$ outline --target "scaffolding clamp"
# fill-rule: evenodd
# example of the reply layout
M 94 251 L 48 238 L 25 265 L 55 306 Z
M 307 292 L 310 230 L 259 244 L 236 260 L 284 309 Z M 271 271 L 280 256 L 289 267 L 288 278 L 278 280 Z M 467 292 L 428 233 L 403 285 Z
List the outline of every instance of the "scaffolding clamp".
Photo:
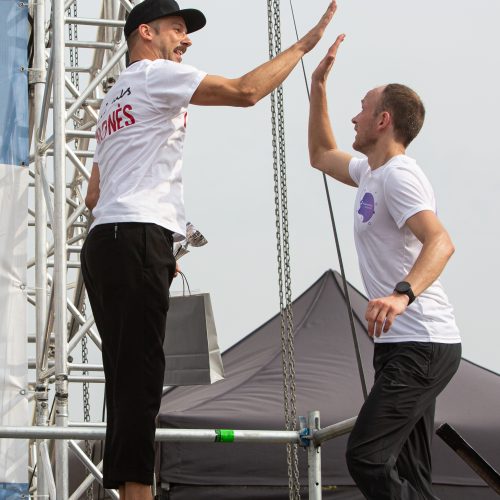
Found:
M 30 85 L 40 83 L 45 83 L 46 81 L 46 77 L 47 73 L 45 69 L 28 68 L 28 82 Z
M 311 430 L 308 426 L 307 423 L 307 418 L 303 416 L 299 416 L 299 422 L 300 428 L 299 432 L 300 442 L 301 446 L 308 448 L 310 445 L 310 440 L 312 439 L 312 435 Z

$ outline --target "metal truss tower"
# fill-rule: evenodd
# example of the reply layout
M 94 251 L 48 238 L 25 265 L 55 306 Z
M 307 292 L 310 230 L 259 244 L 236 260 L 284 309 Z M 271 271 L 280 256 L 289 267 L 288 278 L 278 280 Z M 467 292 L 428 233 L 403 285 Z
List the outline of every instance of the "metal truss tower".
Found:
M 80 270 L 79 253 L 87 231 L 89 214 L 83 201 L 91 170 L 96 123 L 102 96 L 113 83 L 125 65 L 126 45 L 122 37 L 125 15 L 134 6 L 129 0 L 101 0 L 100 11 L 92 18 L 78 17 L 76 0 L 29 0 L 32 23 L 32 42 L 30 46 L 29 89 L 30 117 L 30 158 L 29 171 L 33 181 L 30 186 L 29 226 L 34 229 L 27 241 L 34 242 L 34 254 L 28 261 L 28 276 L 34 283 L 28 285 L 28 301 L 34 307 L 35 327 L 35 358 L 29 365 L 37 379 L 30 385 L 33 390 L 33 426 L 48 426 L 65 427 L 83 424 L 70 421 L 68 407 L 72 384 L 103 382 L 102 366 L 72 362 L 72 353 L 82 345 L 85 351 L 88 342 L 100 347 L 100 338 L 91 315 L 85 312 L 85 292 Z M 69 447 L 93 472 L 70 498 L 79 498 L 100 474 L 75 441 L 37 439 L 30 442 L 31 496 L 35 498 L 68 499 L 68 471 Z M 79 26 L 86 39 L 79 40 L 75 35 Z M 82 60 L 89 62 L 80 66 Z

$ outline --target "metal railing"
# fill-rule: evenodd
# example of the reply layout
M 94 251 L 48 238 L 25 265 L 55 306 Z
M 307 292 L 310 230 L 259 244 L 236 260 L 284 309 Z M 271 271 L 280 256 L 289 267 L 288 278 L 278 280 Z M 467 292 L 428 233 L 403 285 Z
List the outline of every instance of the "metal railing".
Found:
M 160 442 L 223 443 L 247 443 L 296 444 L 304 446 L 308 451 L 308 486 L 309 500 L 321 500 L 322 496 L 321 465 L 321 444 L 328 440 L 349 433 L 355 424 L 356 417 L 320 429 L 320 411 L 310 411 L 307 419 L 301 419 L 302 428 L 298 431 L 266 430 L 199 429 L 157 429 L 155 439 Z M 70 448 L 85 466 L 89 472 L 83 483 L 70 498 L 78 498 L 75 493 L 83 491 L 96 479 L 102 486 L 102 475 L 99 463 L 97 466 L 88 458 L 75 440 L 104 440 L 106 432 L 105 426 L 94 427 L 90 426 L 71 427 L 65 426 L 53 426 L 49 427 L 0 427 L 0 438 L 29 439 L 35 439 L 39 440 L 43 466 L 49 485 L 56 484 L 55 488 L 59 492 L 63 492 L 51 476 L 50 463 L 46 454 L 47 446 L 47 440 L 56 440 L 60 443 L 68 443 Z M 114 498 L 118 498 L 117 493 L 112 490 L 108 490 Z M 50 499 L 55 498 L 52 494 L 52 486 L 49 490 Z M 65 496 L 59 495 L 58 500 Z

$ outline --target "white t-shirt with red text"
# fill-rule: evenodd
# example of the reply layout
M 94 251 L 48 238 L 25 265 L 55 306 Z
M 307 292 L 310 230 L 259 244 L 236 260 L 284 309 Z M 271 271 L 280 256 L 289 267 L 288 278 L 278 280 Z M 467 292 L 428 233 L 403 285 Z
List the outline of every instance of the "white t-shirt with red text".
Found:
M 102 102 L 96 133 L 97 146 L 94 162 L 98 163 L 100 176 L 100 193 L 98 202 L 93 211 L 95 219 L 93 225 L 118 222 L 139 222 L 154 223 L 166 228 L 181 236 L 185 235 L 186 226 L 182 178 L 182 165 L 183 149 L 187 123 L 187 108 L 193 94 L 206 74 L 188 65 L 159 59 L 154 61 L 142 60 L 134 63 L 124 70 Z
M 431 185 L 424 173 L 414 160 L 405 155 L 398 155 L 379 168 L 372 170 L 366 159 L 352 158 L 349 167 L 349 174 L 358 186 L 354 217 L 354 234 L 360 269 L 365 288 L 370 299 L 387 296 L 392 293 L 396 284 L 405 278 L 413 266 L 422 248 L 422 244 L 407 226 L 406 221 L 418 212 L 428 210 L 437 213 L 435 196 Z M 374 340 L 378 342 L 394 342 L 415 341 L 445 343 L 460 343 L 460 335 L 456 324 L 452 307 L 439 278 L 415 299 L 402 315 L 397 316 L 390 330 Z

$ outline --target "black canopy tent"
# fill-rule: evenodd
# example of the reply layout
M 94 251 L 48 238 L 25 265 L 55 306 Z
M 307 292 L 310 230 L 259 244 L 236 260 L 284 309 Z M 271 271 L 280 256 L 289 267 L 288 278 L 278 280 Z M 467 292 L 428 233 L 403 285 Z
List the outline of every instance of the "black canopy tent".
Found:
M 250 334 L 223 354 L 226 379 L 211 386 L 176 387 L 164 396 L 159 416 L 159 426 L 165 428 L 284 429 L 280 337 L 280 319 L 279 314 Z M 363 401 L 360 380 L 340 276 L 332 271 L 328 271 L 293 303 L 296 348 L 297 414 L 306 415 L 309 410 L 320 410 L 322 427 L 356 415 Z M 288 499 L 288 485 L 285 449 L 284 445 L 235 443 L 230 444 L 182 443 L 163 443 L 160 448 L 160 478 L 165 498 L 173 500 Z M 436 426 L 443 422 L 451 423 L 494 467 L 500 465 L 500 379 L 498 375 L 462 359 L 458 373 L 437 402 Z M 437 494 L 443 499 L 494 499 L 496 495 L 459 457 L 437 437 L 433 444 L 434 480 Z M 344 459 L 346 436 L 327 442 L 322 447 L 323 498 L 348 499 L 362 498 L 349 476 Z M 369 388 L 373 379 L 372 360 L 373 344 L 366 332 L 363 320 L 367 299 L 351 285 L 350 295 L 365 376 Z M 299 452 L 303 498 L 307 498 L 307 454 Z

